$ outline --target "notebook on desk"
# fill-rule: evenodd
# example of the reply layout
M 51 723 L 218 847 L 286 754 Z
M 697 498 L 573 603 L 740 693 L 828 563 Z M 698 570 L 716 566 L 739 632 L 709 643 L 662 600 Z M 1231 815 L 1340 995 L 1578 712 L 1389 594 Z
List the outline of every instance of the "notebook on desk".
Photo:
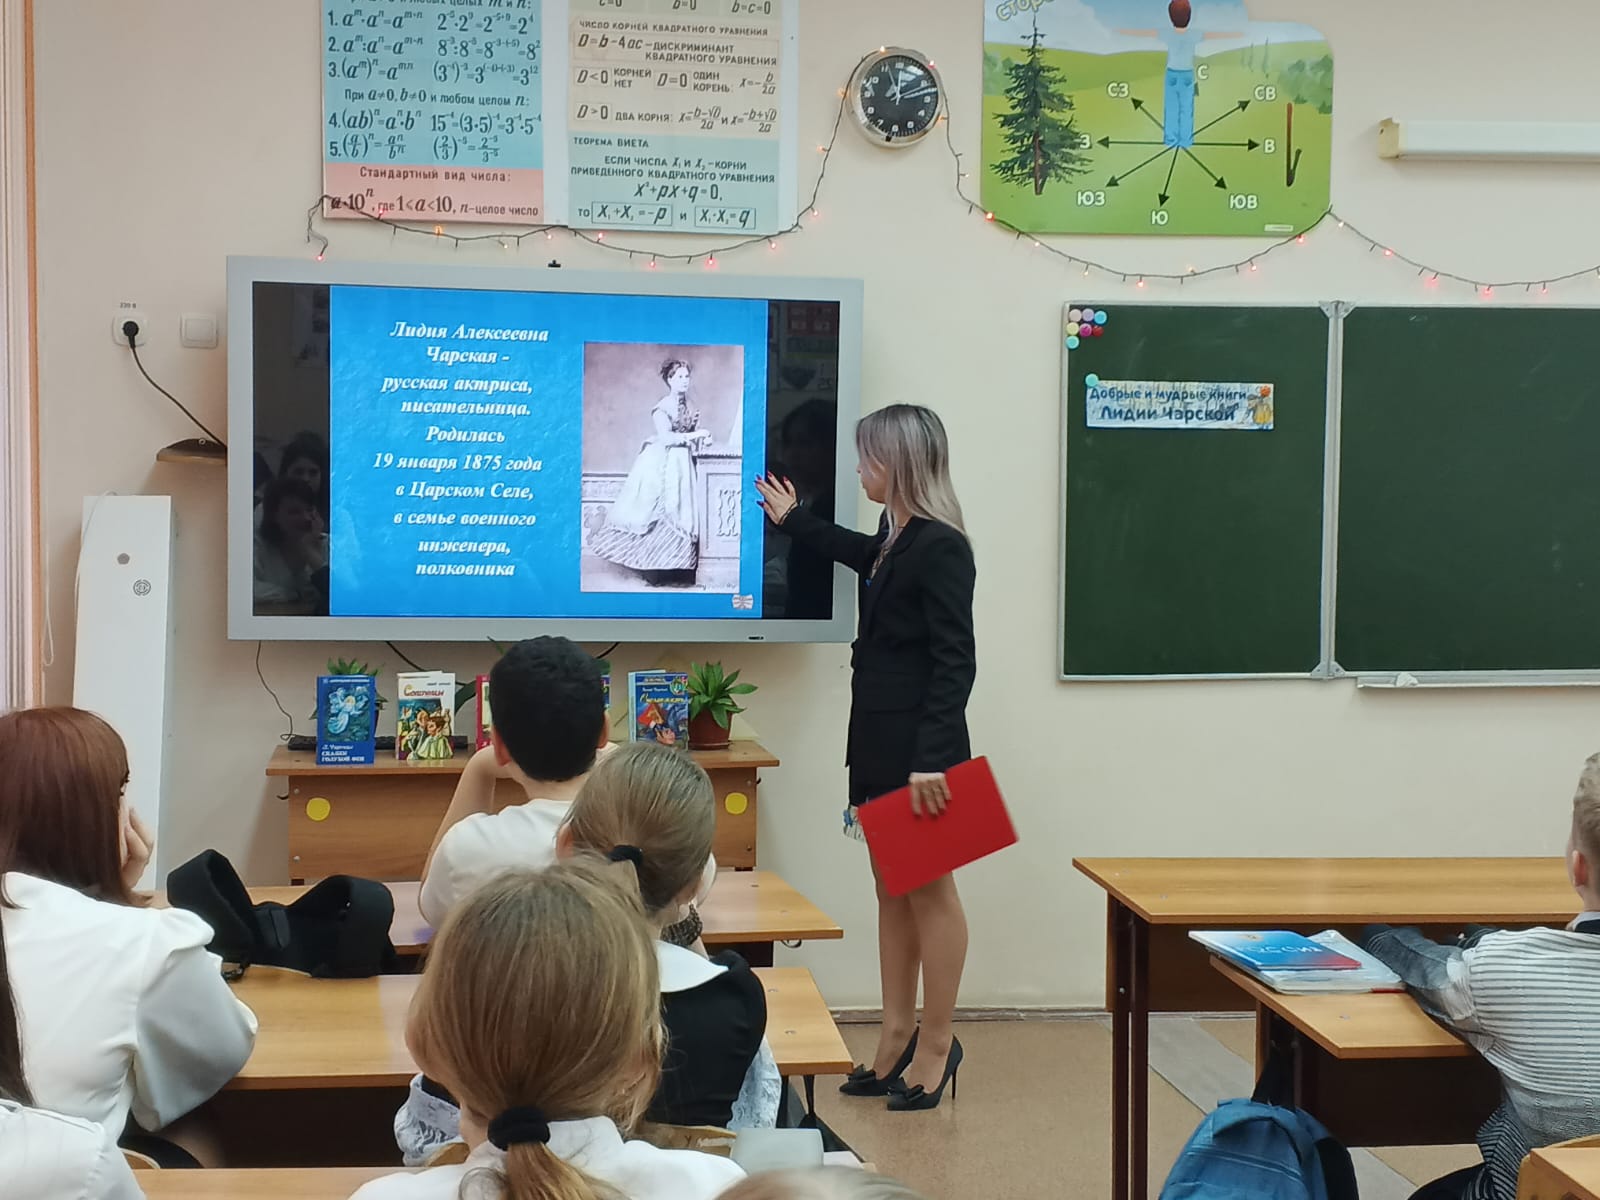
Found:
M 945 813 L 937 817 L 914 815 L 909 787 L 880 797 L 860 806 L 858 817 L 874 860 L 890 895 L 903 895 L 976 860 L 1010 846 L 1018 840 L 987 759 L 977 757 L 946 772 L 950 801 Z

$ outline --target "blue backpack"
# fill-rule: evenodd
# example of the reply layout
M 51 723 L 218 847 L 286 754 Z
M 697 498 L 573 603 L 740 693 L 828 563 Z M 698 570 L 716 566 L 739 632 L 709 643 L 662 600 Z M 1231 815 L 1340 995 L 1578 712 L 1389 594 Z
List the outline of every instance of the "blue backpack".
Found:
M 1356 1182 L 1349 1154 L 1315 1119 L 1298 1109 L 1281 1107 L 1254 1100 L 1237 1099 L 1224 1102 L 1201 1123 L 1180 1154 L 1160 1194 L 1160 1200 L 1357 1200 Z

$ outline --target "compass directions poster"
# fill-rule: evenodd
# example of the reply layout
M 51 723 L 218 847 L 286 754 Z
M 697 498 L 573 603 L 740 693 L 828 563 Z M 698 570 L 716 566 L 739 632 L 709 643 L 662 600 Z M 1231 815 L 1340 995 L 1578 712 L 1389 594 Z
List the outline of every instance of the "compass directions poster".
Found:
M 1252 20 L 1241 0 L 985 0 L 982 203 L 1002 222 L 1032 233 L 1284 236 L 1311 226 L 1329 205 L 1334 62 L 1323 34 L 1306 24 Z

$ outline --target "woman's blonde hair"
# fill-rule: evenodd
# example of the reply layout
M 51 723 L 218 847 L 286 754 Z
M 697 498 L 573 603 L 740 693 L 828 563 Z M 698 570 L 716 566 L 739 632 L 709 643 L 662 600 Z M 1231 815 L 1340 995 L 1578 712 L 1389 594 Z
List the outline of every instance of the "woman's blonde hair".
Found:
M 824 1167 L 815 1169 L 774 1171 L 751 1176 L 725 1193 L 720 1200 L 922 1200 L 919 1194 L 908 1187 L 893 1180 L 851 1167 Z
M 632 892 L 606 863 L 584 857 L 537 872 L 514 872 L 493 878 L 452 911 L 435 939 L 410 1015 L 406 1039 L 420 1067 L 450 1089 L 466 1113 L 488 1125 L 509 1110 L 532 1108 L 547 1122 L 609 1117 L 628 1132 L 642 1116 L 657 1086 L 663 1042 L 655 939 Z M 510 1143 L 498 1181 L 504 1200 L 612 1200 L 613 1191 L 557 1157 L 545 1143 Z
M 945 524 L 965 534 L 963 514 L 950 477 L 948 440 L 944 425 L 936 413 L 924 406 L 895 404 L 868 414 L 856 424 L 857 452 L 881 471 L 885 482 L 885 503 L 888 510 Z
M 708 775 L 685 753 L 643 740 L 615 750 L 596 765 L 581 788 L 565 820 L 574 848 L 604 856 L 638 850 L 636 865 L 642 901 L 653 919 L 677 918 L 676 905 L 683 893 L 700 878 L 712 853 L 715 831 L 715 793 Z

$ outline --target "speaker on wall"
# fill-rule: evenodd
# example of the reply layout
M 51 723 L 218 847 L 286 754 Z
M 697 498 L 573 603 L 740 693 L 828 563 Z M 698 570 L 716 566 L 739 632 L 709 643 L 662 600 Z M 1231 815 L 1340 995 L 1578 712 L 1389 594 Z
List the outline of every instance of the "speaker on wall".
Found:
M 168 840 L 162 827 L 162 801 L 167 776 L 173 635 L 172 572 L 173 526 L 170 496 L 105 496 L 85 498 L 79 563 L 74 696 L 74 705 L 100 715 L 118 731 L 127 747 L 130 773 L 126 799 L 157 838 L 156 855 L 138 886 L 149 889 L 164 875 L 163 848 Z

